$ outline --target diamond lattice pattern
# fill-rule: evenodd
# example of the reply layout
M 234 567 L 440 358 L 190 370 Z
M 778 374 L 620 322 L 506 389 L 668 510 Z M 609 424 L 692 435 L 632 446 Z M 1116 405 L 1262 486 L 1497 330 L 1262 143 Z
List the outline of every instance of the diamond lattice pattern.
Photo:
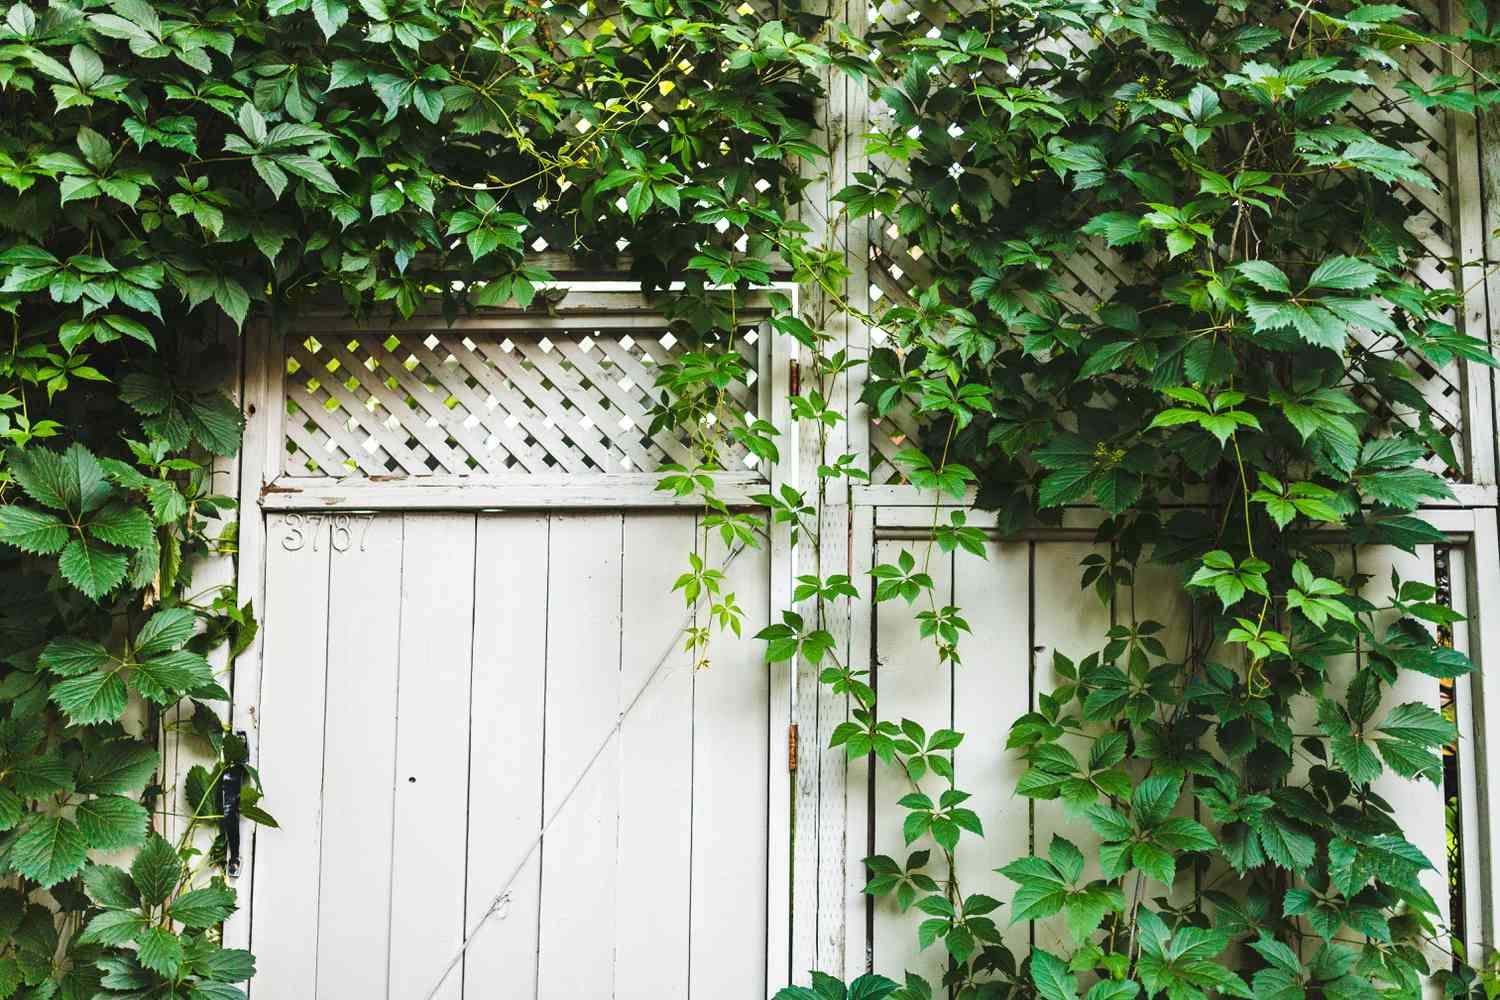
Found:
M 384 336 L 333 334 L 286 342 L 284 469 L 288 476 L 379 477 L 494 475 L 621 474 L 656 471 L 667 463 L 698 464 L 684 430 L 650 430 L 658 369 L 687 350 L 666 328 L 617 330 L 582 328 L 530 333 L 437 330 Z M 750 363 L 749 385 L 736 383 L 731 390 L 731 416 L 754 419 L 758 406 L 754 374 L 762 333 L 753 327 L 741 331 L 735 342 Z M 728 472 L 755 470 L 756 458 L 732 442 L 726 445 L 722 460 Z
M 1398 53 L 1399 68 L 1378 75 L 1377 90 L 1389 100 L 1382 107 L 1368 94 L 1360 111 L 1372 120 L 1393 120 L 1407 127 L 1414 140 L 1403 144 L 1435 182 L 1436 191 L 1406 182 L 1399 185 L 1396 195 L 1415 209 L 1405 224 L 1425 252 L 1411 261 L 1413 275 L 1430 289 L 1454 290 L 1458 282 L 1450 263 L 1455 256 L 1456 209 L 1446 192 L 1457 153 L 1446 114 L 1405 99 L 1397 86 L 1405 79 L 1427 87 L 1442 70 L 1443 53 L 1409 46 Z M 1435 454 L 1428 457 L 1426 466 L 1455 480 L 1467 479 L 1461 367 L 1456 360 L 1438 369 L 1392 337 L 1356 332 L 1350 349 L 1404 362 L 1413 369 L 1425 404 L 1424 410 L 1379 402 L 1359 386 L 1348 387 L 1379 417 L 1415 427 L 1424 415 L 1450 443 L 1457 462 Z M 876 216 L 871 225 L 870 294 L 878 312 L 882 304 L 905 301 L 928 283 L 929 271 L 922 248 L 901 237 L 894 218 Z M 1066 305 L 1087 312 L 1110 299 L 1120 286 L 1132 280 L 1130 263 L 1098 239 L 1085 240 L 1077 253 L 1063 261 L 1058 278 Z M 871 424 L 869 460 L 873 483 L 900 483 L 904 478 L 891 456 L 911 443 L 917 422 L 910 413 L 896 412 Z M 872 23 L 905 24 L 928 23 L 933 34 L 964 8 L 964 0 L 911 4 L 899 0 L 869 9 Z M 1094 44 L 1085 34 L 1066 31 L 1042 48 L 1082 51 Z M 1440 24 L 1439 11 L 1429 0 L 1412 5 L 1432 26 Z M 878 118 L 890 112 L 872 93 L 872 116 Z M 874 169 L 894 172 L 894 164 L 876 161 Z M 874 330 L 871 337 L 879 344 L 884 334 Z M 1441 318 L 1453 324 L 1459 318 L 1450 314 Z M 962 145 L 961 130 L 953 138 Z

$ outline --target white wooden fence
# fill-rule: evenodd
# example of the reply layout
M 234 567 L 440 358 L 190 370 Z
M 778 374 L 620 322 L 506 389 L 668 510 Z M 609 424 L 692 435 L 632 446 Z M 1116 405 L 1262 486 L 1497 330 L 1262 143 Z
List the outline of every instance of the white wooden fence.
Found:
M 233 726 L 246 732 L 282 829 L 247 831 L 241 909 L 226 936 L 258 953 L 255 1000 L 421 1000 L 618 712 L 681 618 L 671 585 L 695 539 L 693 507 L 653 489 L 661 463 L 682 459 L 684 441 L 645 430 L 653 369 L 681 349 L 638 295 L 582 282 L 550 313 L 497 312 L 448 326 L 435 316 L 371 328 L 323 315 L 284 340 L 257 329 L 244 341 L 241 396 L 250 424 L 239 466 L 241 595 L 254 600 L 264 628 L 234 672 Z M 674 661 L 622 728 L 441 995 L 445 997 L 762 997 L 812 968 L 848 975 L 923 966 L 909 920 L 864 895 L 863 857 L 895 847 L 888 780 L 825 746 L 849 708 L 808 674 L 761 666 L 756 642 L 723 640 L 708 672 Z M 1091 548 L 1096 513 L 1074 508 L 1059 529 L 990 541 L 989 558 L 949 557 L 941 577 L 975 628 L 961 671 L 950 675 L 913 660 L 910 616 L 859 600 L 831 626 L 850 663 L 875 672 L 884 713 L 969 731 L 956 759 L 989 833 L 959 856 L 968 887 L 1010 892 L 989 869 L 1048 837 L 1061 820 L 1050 807 L 1010 796 L 1018 762 L 1002 750 L 1004 730 L 1050 685 L 1050 651 L 1080 652 L 1115 612 L 1077 588 L 1077 560 Z M 1423 372 L 1428 406 L 1456 443 L 1455 504 L 1422 512 L 1450 541 L 1412 557 L 1371 553 L 1417 579 L 1447 578 L 1454 607 L 1472 614 L 1453 639 L 1482 665 L 1500 662 L 1499 562 L 1496 523 L 1494 394 L 1489 370 L 1457 364 Z M 851 419 L 833 430 L 826 454 L 867 454 L 875 483 L 835 489 L 825 515 L 823 567 L 845 567 L 857 581 L 928 522 L 931 499 L 903 484 L 887 456 L 913 428 L 900 415 L 872 424 L 862 408 L 858 370 L 837 383 L 832 399 Z M 887 219 L 848 225 L 831 196 L 869 165 L 860 140 L 871 117 L 869 94 L 835 74 L 817 143 L 834 154 L 808 187 L 806 216 L 828 246 L 843 247 L 852 276 L 836 293 L 860 310 L 922 282 L 923 254 L 897 240 Z M 1464 934 L 1472 947 L 1500 933 L 1492 777 L 1500 773 L 1500 687 L 1480 674 L 1457 685 Z M 1471 126 L 1407 106 L 1422 137 L 1412 148 L 1452 197 L 1423 192 L 1417 233 L 1440 258 L 1497 260 L 1479 188 L 1493 182 Z M 769 548 L 736 563 L 733 583 L 753 627 L 790 606 L 792 578 L 813 568 L 780 528 Z M 783 427 L 793 366 L 809 364 L 761 328 L 753 303 L 743 340 L 758 377 L 736 404 Z M 721 494 L 742 504 L 775 482 L 812 487 L 817 439 L 808 429 L 771 469 L 746 460 L 720 478 Z M 1400 793 L 1413 837 L 1436 862 L 1445 858 L 1442 800 L 1411 785 Z M 881 337 L 806 288 L 799 307 L 859 358 Z M 1490 289 L 1475 266 L 1425 272 L 1432 284 L 1479 288 L 1455 322 L 1491 340 Z M 1080 302 L 1105 298 L 1124 276 L 1119 260 L 1095 246 L 1071 266 Z M 856 3 L 833 11 L 858 33 L 870 17 L 944 17 L 942 5 L 873 10 Z M 1405 73 L 1430 76 L 1442 63 L 1416 52 Z M 799 767 L 788 772 L 785 734 L 800 731 Z M 1044 926 L 1012 928 L 1014 945 L 1053 932 Z M 1419 683 L 1404 697 L 1437 700 L 1436 686 Z M 1182 611 L 1169 603 L 1149 613 L 1170 624 Z M 1142 588 L 1142 608 L 1171 590 Z

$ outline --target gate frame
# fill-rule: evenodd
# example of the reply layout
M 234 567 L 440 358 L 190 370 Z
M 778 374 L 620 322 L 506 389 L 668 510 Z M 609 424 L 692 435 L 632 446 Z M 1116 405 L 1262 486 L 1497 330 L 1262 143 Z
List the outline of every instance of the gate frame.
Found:
M 1468 617 L 1463 635 L 1476 671 L 1455 683 L 1456 724 L 1459 730 L 1459 792 L 1461 869 L 1464 874 L 1464 945 L 1471 956 L 1500 944 L 1500 735 L 1500 676 L 1485 683 L 1486 650 L 1491 668 L 1500 669 L 1500 614 L 1482 614 L 1484 608 L 1500 608 L 1500 519 L 1494 486 L 1454 486 L 1459 499 L 1450 506 L 1425 506 L 1416 514 L 1445 534 L 1453 554 L 1461 556 L 1462 592 Z M 908 486 L 856 488 L 849 514 L 853 578 L 868 579 L 877 541 L 905 538 L 926 539 L 931 529 L 934 495 Z M 868 936 L 866 874 L 855 837 L 867 830 L 869 758 L 849 762 L 842 789 L 846 844 L 844 909 L 843 974 L 848 980 L 870 971 L 892 972 L 873 968 L 873 943 Z M 1059 527 L 1038 527 L 1010 535 L 999 534 L 995 514 L 973 509 L 972 496 L 960 502 L 942 495 L 935 500 L 941 508 L 967 511 L 970 526 L 982 529 L 992 541 L 1093 541 L 1105 515 L 1100 508 L 1082 505 L 1065 508 Z M 870 670 L 875 646 L 874 603 L 871 596 L 851 601 L 849 663 L 852 669 Z M 1459 567 L 1453 567 L 1453 592 L 1459 593 Z
M 406 322 L 351 322 L 343 309 L 304 315 L 287 334 L 277 335 L 266 321 L 249 323 L 244 333 L 232 392 L 246 420 L 237 469 L 223 470 L 235 479 L 240 508 L 235 583 L 240 602 L 251 602 L 262 628 L 230 668 L 228 726 L 245 734 L 251 766 L 258 766 L 264 621 L 260 617 L 266 607 L 267 515 L 280 512 L 574 510 L 693 509 L 702 502 L 656 490 L 659 473 L 611 473 L 592 475 L 395 477 L 384 481 L 284 476 L 285 359 L 278 336 L 339 334 L 355 337 L 451 328 L 441 315 L 426 309 Z M 793 722 L 795 672 L 788 663 L 771 665 L 769 690 L 766 967 L 768 995 L 781 987 L 790 945 L 792 901 L 793 777 L 787 770 L 781 738 Z M 557 284 L 570 290 L 563 302 L 545 312 L 518 309 L 486 309 L 451 327 L 541 333 L 608 319 L 611 326 L 662 327 L 661 311 L 620 275 L 569 274 Z M 793 372 L 785 339 L 774 335 L 762 324 L 756 386 L 761 416 L 779 427 L 788 426 Z M 752 495 L 799 483 L 800 451 L 795 434 L 781 445 L 779 459 L 759 472 L 715 474 L 719 497 L 732 506 L 753 507 Z M 242 822 L 242 858 L 239 874 L 229 881 L 242 890 L 240 908 L 224 923 L 224 947 L 250 948 L 255 850 L 260 827 Z M 796 550 L 790 543 L 790 525 L 769 525 L 769 615 L 774 622 L 790 606 Z M 796 301 L 798 287 L 780 282 L 742 297 L 736 312 L 747 319 L 763 319 L 769 312 L 769 292 L 781 292 Z M 268 804 L 274 809 L 274 774 Z

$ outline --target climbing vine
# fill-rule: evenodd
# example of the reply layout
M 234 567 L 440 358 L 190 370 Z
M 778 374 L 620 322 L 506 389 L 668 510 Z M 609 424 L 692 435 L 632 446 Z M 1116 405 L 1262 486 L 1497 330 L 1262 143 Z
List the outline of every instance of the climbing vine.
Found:
M 212 566 L 236 554 L 235 463 L 243 419 L 230 395 L 234 340 L 248 322 L 284 331 L 308 305 L 410 317 L 422 310 L 451 317 L 481 307 L 549 308 L 558 294 L 532 255 L 550 248 L 603 266 L 623 258 L 648 291 L 685 279 L 688 289 L 671 307 L 681 335 L 706 346 L 734 327 L 732 309 L 701 290 L 766 281 L 767 230 L 781 231 L 804 184 L 797 161 L 821 152 L 809 141 L 823 68 L 856 58 L 820 19 L 711 2 L 634 0 L 623 5 L 312 0 L 241 4 L 94 0 L 19 3 L 0 10 L 0 302 L 9 326 L 0 355 L 0 589 L 0 985 L 0 998 L 242 997 L 254 957 L 223 945 L 221 926 L 238 904 L 221 823 L 226 813 L 273 824 L 275 775 L 263 791 L 243 740 L 224 728 L 229 669 L 255 637 L 251 605 Z M 717 412 L 710 392 L 743 375 L 706 350 L 687 357 L 663 386 L 706 405 L 663 416 L 695 427 Z M 766 425 L 731 428 L 761 452 L 771 448 Z M 163 769 L 164 754 L 202 764 Z
M 910 484 L 996 511 L 1002 534 L 1057 520 L 1067 505 L 1093 504 L 1106 516 L 1080 576 L 1121 618 L 1079 662 L 1058 654 L 1044 669 L 1034 710 L 1013 723 L 1007 745 L 1027 766 L 1015 788 L 958 788 L 949 755 L 965 735 L 882 714 L 870 677 L 845 665 L 821 619 L 835 579 L 803 581 L 819 618 L 791 615 L 765 631 L 772 661 L 800 656 L 852 709 L 831 743 L 902 773 L 905 855 L 868 858 L 869 892 L 922 912 L 918 942 L 947 956 L 941 982 L 892 968 L 845 985 L 823 974 L 783 999 L 962 997 L 1418 997 L 1430 978 L 1448 996 L 1495 995 L 1485 956 L 1465 956 L 1420 878 L 1434 863 L 1409 841 L 1376 781 L 1439 781 L 1454 725 L 1426 703 L 1396 697 L 1402 674 L 1452 680 L 1473 667 L 1436 634 L 1460 618 L 1422 581 L 1367 579 L 1343 552 L 1444 543 L 1414 511 L 1450 497 L 1465 461 L 1423 403 L 1414 366 L 1494 365 L 1485 343 L 1452 325 L 1477 262 L 1435 258 L 1411 232 L 1424 192 L 1447 193 L 1408 147 L 1417 138 L 1403 108 L 1482 114 L 1500 94 L 1469 62 L 1500 39 L 1484 4 L 1455 9 L 1450 31 L 1399 5 L 1240 3 L 975 4 L 938 23 L 898 17 L 870 33 L 887 122 L 867 139 L 880 164 L 836 196 L 851 220 L 877 216 L 923 252 L 925 272 L 908 297 L 866 321 L 887 336 L 868 360 L 864 399 L 875 415 L 913 414 L 921 436 L 896 458 Z M 971 795 L 1059 800 L 1070 830 L 999 869 L 1016 890 L 1004 900 L 961 890 L 956 845 L 985 834 Z M 931 540 L 855 584 L 912 606 L 936 664 L 961 671 L 965 612 L 940 600 L 928 567 L 933 548 L 984 555 L 984 535 L 935 507 Z M 1148 562 L 1174 569 L 1191 618 L 1186 636 L 1136 615 L 1132 589 Z M 1097 305 L 1076 294 L 1067 262 L 1101 245 L 1128 277 Z M 1038 921 L 1057 927 L 1056 944 L 1012 953 L 1003 930 Z M 1394 73 L 1417 47 L 1445 66 L 1418 84 Z M 1459 279 L 1445 289 L 1419 277 L 1434 266 Z
M 661 373 L 654 419 L 697 442 L 700 465 L 666 470 L 662 488 L 705 503 L 705 538 L 678 587 L 707 613 L 688 639 L 699 663 L 710 662 L 714 629 L 743 626 L 721 557 L 762 537 L 765 519 L 729 507 L 713 486 L 724 435 L 773 464 L 787 434 L 813 429 L 817 486 L 758 497 L 771 523 L 814 553 L 788 612 L 762 632 L 771 662 L 798 659 L 851 706 L 834 744 L 903 774 L 906 856 L 869 858 L 870 891 L 922 911 L 921 942 L 948 956 L 943 982 L 869 976 L 847 987 L 822 974 L 789 997 L 1274 997 L 1414 995 L 1431 974 L 1451 996 L 1488 988 L 1450 938 L 1419 878 L 1428 867 L 1371 783 L 1435 778 L 1453 725 L 1423 704 L 1389 697 L 1403 671 L 1452 679 L 1472 666 L 1432 633 L 1456 618 L 1424 583 L 1396 580 L 1379 596 L 1338 554 L 1350 545 L 1411 547 L 1443 541 L 1414 511 L 1446 496 L 1467 461 L 1423 404 L 1414 365 L 1494 364 L 1483 342 L 1453 323 L 1474 262 L 1433 258 L 1408 225 L 1449 180 L 1429 174 L 1401 108 L 1483 114 L 1497 91 L 1470 63 L 1500 39 L 1483 3 L 1457 5 L 1448 25 L 1394 4 L 1068 0 L 974 4 L 942 20 L 884 19 L 863 37 L 798 5 L 646 0 L 607 4 L 288 0 L 236 5 L 94 0 L 8 7 L 0 37 L 0 299 L 11 333 L 0 361 L 0 587 L 0 875 L 0 997 L 240 997 L 254 959 L 222 945 L 220 926 L 238 903 L 214 832 L 227 805 L 269 824 L 253 768 L 232 804 L 218 790 L 247 754 L 222 721 L 226 672 L 255 635 L 245 595 L 193 580 L 237 545 L 231 467 L 242 424 L 218 353 L 248 321 L 286 330 L 304 308 L 334 302 L 357 314 L 546 307 L 560 294 L 534 254 L 562 250 L 596 265 L 624 260 L 690 347 Z M 928 567 L 933 550 L 983 556 L 984 533 L 935 507 L 931 541 L 858 581 L 821 564 L 829 491 L 868 476 L 864 455 L 835 453 L 839 384 L 853 375 L 875 415 L 911 414 L 922 430 L 897 459 L 908 483 L 994 510 L 1005 533 L 1091 503 L 1107 515 L 1083 581 L 1107 601 L 1128 594 L 1147 561 L 1177 570 L 1192 629 L 1180 637 L 1130 613 L 1081 661 L 1055 660 L 1052 685 L 1008 740 L 1027 768 L 1018 788 L 957 788 L 950 755 L 964 735 L 887 716 L 830 631 L 841 604 L 862 594 L 910 605 L 943 670 L 964 670 L 965 612 L 938 599 Z M 844 298 L 845 255 L 798 211 L 828 152 L 816 140 L 816 105 L 835 76 L 873 89 L 889 118 L 863 141 L 877 165 L 836 196 L 849 224 L 878 217 L 923 251 L 927 272 L 910 294 L 869 313 Z M 1057 798 L 1092 839 L 1060 838 L 1005 866 L 1013 898 L 963 893 L 954 847 L 984 832 L 969 796 Z M 788 272 L 814 296 L 769 295 L 774 333 L 800 345 L 806 364 L 785 426 L 737 416 L 723 394 L 751 377 L 735 344 L 743 295 Z M 1111 248 L 1128 277 L 1100 304 L 1080 299 L 1064 276 L 1086 241 Z M 1062 918 L 1071 946 L 1013 955 L 1001 942 L 1005 924 Z M 859 357 L 829 330 L 841 316 L 884 332 L 880 348 Z M 194 740 L 205 764 L 178 777 L 161 769 L 161 750 Z M 1439 54 L 1419 83 L 1390 75 L 1414 49 Z M 1435 289 L 1422 274 L 1460 276 Z

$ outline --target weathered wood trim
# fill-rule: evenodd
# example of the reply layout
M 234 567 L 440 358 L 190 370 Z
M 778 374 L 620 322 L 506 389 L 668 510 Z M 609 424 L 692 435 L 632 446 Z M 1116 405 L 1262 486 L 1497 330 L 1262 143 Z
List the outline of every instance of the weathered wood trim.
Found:
M 924 507 L 930 509 L 935 504 L 941 507 L 969 510 L 975 505 L 976 493 L 971 488 L 961 499 L 907 485 L 856 486 L 852 492 L 852 503 L 857 506 L 863 505 L 879 507 Z M 1454 495 L 1454 499 L 1422 505 L 1424 510 L 1450 509 L 1463 509 L 1500 506 L 1500 488 L 1487 484 L 1449 483 Z M 1184 491 L 1182 499 L 1162 503 L 1166 508 L 1201 506 L 1209 500 L 1207 490 L 1195 488 Z
M 1486 247 L 1478 123 L 1473 115 L 1445 114 L 1449 139 L 1448 182 L 1451 189 L 1454 251 L 1458 266 L 1453 282 L 1464 297 L 1455 317 L 1460 331 L 1488 342 L 1489 314 L 1484 287 Z M 1488 366 L 1460 361 L 1460 385 L 1463 393 L 1464 447 L 1463 463 L 1470 480 L 1480 484 L 1496 483 L 1496 458 L 1494 434 L 1494 371 Z M 1441 4 L 1445 30 L 1458 35 L 1468 27 L 1460 4 L 1447 0 Z M 1467 45 L 1444 50 L 1444 70 L 1449 73 L 1462 72 L 1460 61 L 1470 57 Z
M 656 489 L 662 475 L 655 473 L 623 473 L 619 474 L 492 475 L 412 477 L 392 480 L 281 476 L 259 491 L 258 506 L 265 511 L 399 510 L 489 510 L 505 508 L 551 508 L 616 509 L 646 507 L 700 508 L 703 500 L 695 495 L 681 497 Z M 732 506 L 754 506 L 753 496 L 767 492 L 767 479 L 758 473 L 723 473 L 713 475 L 719 497 Z
M 869 797 L 873 757 L 847 761 L 845 788 L 845 877 L 843 899 L 845 914 L 844 962 L 843 974 L 849 981 L 872 970 L 872 950 L 867 913 L 872 899 L 864 891 L 868 876 L 862 859 L 871 855 Z M 851 578 L 863 594 L 869 582 L 875 554 L 875 508 L 864 506 L 851 510 Z M 871 601 L 862 598 L 852 602 L 848 666 L 855 671 L 873 671 L 874 607 Z
M 1479 893 L 1479 926 L 1470 930 L 1488 949 L 1500 942 L 1500 852 L 1500 680 L 1486 673 L 1500 665 L 1500 616 L 1492 612 L 1500 606 L 1500 533 L 1494 512 L 1483 512 L 1476 517 L 1468 547 L 1468 607 L 1473 610 L 1468 623 L 1470 655 L 1478 670 L 1469 678 L 1472 697 L 1472 765 L 1477 793 L 1477 829 L 1472 831 L 1479 864 L 1465 871 L 1470 881 L 1465 888 Z
M 787 662 L 770 665 L 770 701 L 768 742 L 772 759 L 768 768 L 768 820 L 766 989 L 768 998 L 785 985 L 791 972 L 793 903 L 794 775 L 789 772 L 786 758 L 787 736 L 794 719 L 792 690 L 793 671 Z M 780 622 L 781 612 L 791 608 L 797 553 L 791 542 L 791 525 L 773 522 L 770 526 L 770 622 Z M 791 355 L 785 339 L 776 336 L 771 350 L 769 372 L 763 372 L 760 382 L 769 398 L 770 421 L 778 428 L 790 426 Z M 797 436 L 788 434 L 770 471 L 772 493 L 779 493 L 783 486 L 799 484 L 801 456 Z M 798 292 L 792 292 L 795 305 Z
M 264 624 L 266 523 L 254 501 L 278 458 L 272 442 L 280 440 L 280 388 L 274 359 L 280 355 L 271 348 L 272 335 L 266 322 L 252 322 L 244 331 L 238 376 L 240 387 L 238 396 L 246 421 L 237 467 L 239 508 L 238 553 L 235 580 L 240 603 L 250 602 L 258 623 Z M 258 628 L 255 638 L 232 665 L 229 687 L 231 698 L 229 720 L 231 730 L 245 732 L 250 762 L 259 763 L 259 735 L 256 717 L 260 696 L 261 660 L 264 632 Z M 256 827 L 245 822 L 241 830 L 242 862 L 238 876 L 229 879 L 239 892 L 239 908 L 224 925 L 224 946 L 250 948 Z

